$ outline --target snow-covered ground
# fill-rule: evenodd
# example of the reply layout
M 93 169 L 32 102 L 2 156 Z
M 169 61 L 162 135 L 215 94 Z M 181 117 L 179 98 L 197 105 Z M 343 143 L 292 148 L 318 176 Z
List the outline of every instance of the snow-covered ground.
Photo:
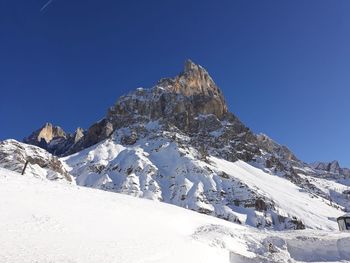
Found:
M 62 181 L 51 181 L 27 175 L 23 176 L 0 167 L 0 262 L 115 262 L 136 263 L 157 262 L 161 263 L 172 262 L 317 262 L 350 262 L 350 234 L 346 233 L 311 230 L 280 232 L 261 230 L 233 223 L 187 210 L 172 205 L 94 189 L 81 187 Z

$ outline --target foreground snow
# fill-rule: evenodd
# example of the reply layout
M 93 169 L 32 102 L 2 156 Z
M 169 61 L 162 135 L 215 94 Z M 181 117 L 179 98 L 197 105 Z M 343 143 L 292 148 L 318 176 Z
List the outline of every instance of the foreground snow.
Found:
M 93 189 L 79 187 L 63 182 L 54 182 L 22 175 L 0 168 L 0 262 L 125 262 L 129 263 L 154 262 L 318 262 L 347 262 L 350 258 L 350 235 L 346 233 L 317 231 L 312 230 L 288 232 L 261 231 L 197 213 L 171 205 Z

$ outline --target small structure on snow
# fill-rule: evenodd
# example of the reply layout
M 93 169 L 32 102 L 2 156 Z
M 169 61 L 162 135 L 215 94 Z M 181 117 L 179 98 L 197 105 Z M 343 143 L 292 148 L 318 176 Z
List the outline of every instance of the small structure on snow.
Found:
M 350 214 L 345 214 L 345 215 L 338 217 L 337 220 L 340 232 L 341 231 L 350 231 Z

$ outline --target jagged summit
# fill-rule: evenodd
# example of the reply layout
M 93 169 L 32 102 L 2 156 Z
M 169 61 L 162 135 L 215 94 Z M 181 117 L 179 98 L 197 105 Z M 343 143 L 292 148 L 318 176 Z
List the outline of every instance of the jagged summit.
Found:
M 29 136 L 23 139 L 24 142 L 27 143 L 40 146 L 41 145 L 50 143 L 53 139 L 58 138 L 66 138 L 67 136 L 65 132 L 61 127 L 57 126 L 55 126 L 51 123 L 47 122 L 42 127 L 35 131 Z
M 33 145 L 38 146 L 48 151 L 53 154 L 58 155 L 66 154 L 71 153 L 72 148 L 80 142 L 84 138 L 85 132 L 82 128 L 77 128 L 74 133 L 66 133 L 60 126 L 56 126 L 51 123 L 47 122 L 42 127 L 35 131 L 29 136 L 23 139 L 23 142 L 29 144 Z
M 200 95 L 211 96 L 221 96 L 222 93 L 208 73 L 203 67 L 195 63 L 190 60 L 187 60 L 184 65 L 184 70 L 178 75 L 174 78 L 170 79 L 161 79 L 158 85 L 168 89 L 168 90 L 173 92 L 180 93 L 186 96 Z M 170 80 L 170 83 L 165 82 Z
M 140 88 L 117 100 L 116 104 L 108 110 L 107 119 L 112 123 L 116 123 L 129 122 L 136 117 L 140 117 L 144 120 L 166 120 L 173 124 L 182 130 L 195 130 L 196 118 L 202 115 L 212 115 L 216 118 L 222 120 L 228 112 L 226 104 L 222 93 L 204 68 L 188 60 L 185 64 L 183 72 L 173 78 L 163 78 L 152 89 L 144 89 Z
M 77 130 L 74 134 L 66 134 L 61 128 L 48 124 L 43 127 L 24 140 L 27 143 L 37 145 L 56 155 L 67 155 L 81 150 L 97 143 L 105 139 L 111 135 L 114 130 L 136 124 L 146 123 L 150 121 L 159 121 L 167 126 L 173 126 L 187 133 L 198 133 L 202 131 L 210 132 L 222 127 L 221 121 L 228 120 L 235 122 L 234 129 L 237 133 L 248 130 L 233 114 L 229 113 L 224 97 L 222 93 L 208 73 L 203 67 L 187 59 L 184 65 L 183 71 L 173 78 L 163 78 L 153 87 L 149 89 L 138 88 L 127 95 L 120 97 L 112 107 L 110 107 L 105 118 L 100 121 L 95 123 L 85 132 L 81 130 Z
M 340 174 L 346 176 L 350 176 L 350 169 L 346 168 L 342 168 L 337 160 L 334 160 L 330 162 L 315 162 L 309 165 L 312 167 L 317 170 L 327 172 L 334 174 Z
M 195 64 L 191 59 L 187 59 L 185 62 L 184 68 L 184 72 L 188 72 L 194 70 L 194 69 L 198 69 L 198 67 L 202 68 L 204 71 L 204 67 L 203 69 L 200 65 Z
M 207 104 L 207 110 L 204 109 L 204 113 L 212 113 L 216 115 L 220 118 L 226 113 L 228 112 L 224 97 L 221 91 L 217 86 L 206 70 L 201 66 L 192 62 L 191 60 L 187 60 L 184 66 L 184 70 L 180 74 L 173 78 L 160 79 L 157 86 L 164 88 L 168 91 L 174 93 L 181 94 L 187 97 L 203 97 L 212 98 L 206 102 Z M 208 110 L 209 106 L 213 110 Z

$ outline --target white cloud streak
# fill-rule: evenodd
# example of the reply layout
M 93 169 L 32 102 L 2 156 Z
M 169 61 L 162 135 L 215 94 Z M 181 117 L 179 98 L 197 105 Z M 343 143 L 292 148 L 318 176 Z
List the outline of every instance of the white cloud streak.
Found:
M 46 9 L 54 0 L 47 0 L 49 1 L 45 3 L 40 10 L 40 12 L 44 12 Z

